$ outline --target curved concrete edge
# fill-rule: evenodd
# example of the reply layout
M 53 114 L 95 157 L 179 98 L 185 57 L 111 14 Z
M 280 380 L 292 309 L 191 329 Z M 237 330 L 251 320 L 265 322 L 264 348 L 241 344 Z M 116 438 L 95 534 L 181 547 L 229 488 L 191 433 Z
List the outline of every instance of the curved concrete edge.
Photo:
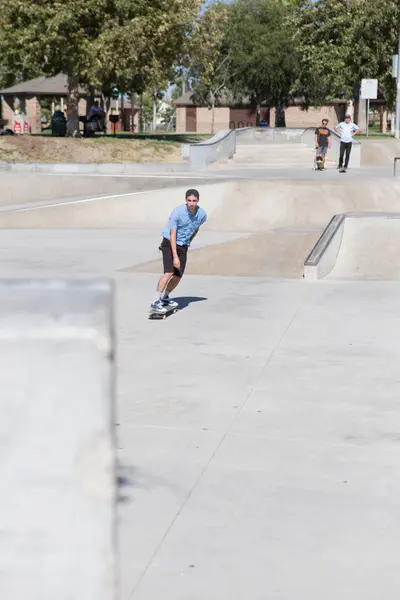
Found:
M 0 515 L 1 546 L 0 559 L 0 597 L 6 599 L 60 598 L 116 600 L 118 596 L 118 556 L 116 530 L 116 501 L 114 387 L 114 340 L 113 309 L 114 285 L 111 280 L 10 280 L 0 280 L 0 349 L 1 363 L 0 380 L 2 407 L 0 426 L 0 489 L 2 504 Z
M 304 263 L 303 279 L 313 280 L 323 279 L 330 273 L 335 265 L 342 243 L 345 225 L 347 219 L 400 219 L 400 213 L 376 212 L 349 212 L 335 215 L 331 220 L 323 232 Z
M 14 163 L 0 162 L 0 171 L 15 172 L 30 172 L 86 175 L 84 174 L 126 175 L 160 173 L 187 172 L 191 170 L 191 166 L 186 163 L 42 163 L 32 162 Z
M 189 161 L 191 168 L 206 168 L 208 164 L 219 162 L 225 162 L 233 158 L 236 151 L 236 130 L 231 129 L 221 131 L 214 135 L 211 139 L 194 144 L 184 144 L 181 149 L 182 158 Z
M 342 240 L 346 214 L 340 214 L 334 216 L 329 223 L 318 240 L 316 244 L 307 258 L 304 265 L 303 279 L 315 280 L 325 278 L 333 268 L 339 252 Z

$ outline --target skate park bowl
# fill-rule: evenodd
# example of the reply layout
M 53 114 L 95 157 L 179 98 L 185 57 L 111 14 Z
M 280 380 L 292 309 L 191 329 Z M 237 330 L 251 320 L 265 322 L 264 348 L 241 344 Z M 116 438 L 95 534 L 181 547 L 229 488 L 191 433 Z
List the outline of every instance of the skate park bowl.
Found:
M 345 213 L 333 217 L 307 259 L 304 266 L 304 279 L 321 279 L 384 280 L 400 280 L 400 213 Z
M 400 205 L 400 179 L 350 170 L 347 177 L 328 170 L 325 178 L 308 171 L 308 179 L 290 179 L 289 168 L 270 179 L 254 168 L 237 178 L 235 171 L 166 178 L 88 177 L 23 173 L 17 177 L 4 173 L 0 204 L 1 274 L 8 278 L 112 278 L 115 282 L 115 302 L 101 295 L 99 302 L 83 304 L 80 298 L 73 303 L 63 291 L 50 302 L 46 288 L 33 298 L 35 312 L 50 310 L 51 320 L 64 337 L 37 356 L 35 340 L 46 335 L 40 322 L 23 337 L 18 327 L 20 354 L 9 353 L 9 340 L 4 347 L 3 383 L 18 381 L 24 363 L 32 379 L 24 379 L 24 422 L 38 425 L 34 435 L 46 458 L 35 480 L 30 465 L 38 460 L 18 420 L 14 428 L 6 409 L 3 421 L 3 435 L 5 514 L 16 535 L 9 539 L 14 555 L 4 552 L 6 572 L 0 580 L 1 599 L 13 597 L 5 588 L 21 589 L 14 565 L 37 565 L 39 577 L 44 568 L 42 545 L 28 544 L 24 552 L 15 543 L 24 533 L 9 491 L 18 490 L 27 497 L 27 513 L 38 539 L 36 508 L 44 501 L 32 502 L 44 489 L 42 474 L 52 472 L 62 494 L 65 489 L 57 466 L 67 464 L 75 485 L 94 502 L 102 492 L 104 435 L 111 429 L 116 441 L 117 507 L 119 600 L 275 599 L 374 600 L 382 596 L 382 579 L 392 600 L 400 586 L 397 559 L 400 539 L 398 466 L 400 381 L 394 376 L 400 359 L 400 341 L 394 333 L 400 326 L 399 281 L 351 281 L 356 276 L 396 277 L 383 268 L 396 259 Z M 158 247 L 169 214 L 192 186 L 198 189 L 209 218 L 194 241 L 183 280 L 174 296 L 181 308 L 175 316 L 155 323 L 147 315 L 163 265 Z M 333 258 L 323 280 L 304 281 L 304 264 L 332 219 Z M 3 336 L 9 339 L 29 296 L 19 288 L 7 302 Z M 73 464 L 59 461 L 53 415 L 66 438 L 74 443 Z M 73 563 L 78 574 L 98 573 L 82 554 L 92 546 L 82 545 L 75 525 L 77 549 Z M 53 510 L 39 512 L 50 517 L 60 550 L 67 519 L 54 519 L 57 495 L 47 495 Z M 66 576 L 50 577 L 52 599 L 62 587 L 65 599 L 76 579 Z M 96 557 L 109 561 L 90 518 L 85 520 L 86 539 L 96 539 Z M 19 442 L 17 458 L 22 476 L 15 488 L 10 446 L 13 437 Z M 110 410 L 103 391 L 110 390 L 110 378 L 116 376 L 115 412 Z M 2 385 L 12 419 L 20 397 Z M 70 304 L 77 319 L 63 321 L 61 308 Z M 98 515 L 87 502 L 80 513 Z M 48 353 L 48 370 L 37 362 Z M 35 406 L 46 389 L 47 404 Z M 72 349 L 76 341 L 84 349 L 76 356 Z M 39 390 L 32 396 L 30 381 L 38 382 Z M 62 370 L 61 389 L 55 379 Z M 103 334 L 115 323 L 115 333 Z
M 248 276 L 290 279 L 337 277 L 367 278 L 366 267 L 374 265 L 374 277 L 379 275 L 379 268 L 389 277 L 388 268 L 383 264 L 386 232 L 379 237 L 380 227 L 392 228 L 394 245 L 399 221 L 395 216 L 400 213 L 400 180 L 374 179 L 364 186 L 357 180 L 327 180 L 318 186 L 312 181 L 233 180 L 199 185 L 201 205 L 207 210 L 208 220 L 192 247 L 188 274 L 219 276 Z M 4 206 L 0 212 L 0 227 L 3 237 L 22 245 L 27 238 L 27 229 L 36 230 L 31 236 L 44 236 L 50 242 L 65 240 L 65 256 L 69 252 L 79 254 L 78 237 L 99 250 L 91 258 L 100 269 L 102 256 L 108 259 L 116 246 L 121 248 L 111 271 L 158 273 L 160 268 L 158 245 L 162 230 L 172 209 L 183 200 L 187 186 L 172 187 L 132 192 L 104 195 L 76 199 L 67 197 L 51 204 L 45 195 L 47 185 L 37 186 L 37 197 L 29 206 L 22 192 L 29 193 L 29 175 L 25 174 L 19 198 L 17 181 L 12 189 L 14 208 Z M 344 259 L 343 249 L 350 248 L 361 236 L 361 228 L 367 228 L 373 242 L 374 261 L 351 273 L 338 268 Z M 94 262 L 88 263 L 79 255 L 81 268 L 94 269 Z M 49 252 L 42 257 L 50 264 L 53 254 Z M 354 217 L 346 219 L 340 215 L 357 214 L 366 218 Z M 381 219 L 373 220 L 375 215 L 383 214 Z M 35 175 L 37 180 L 46 175 Z M 91 193 L 101 191 L 95 187 Z M 104 186 L 102 179 L 97 185 Z

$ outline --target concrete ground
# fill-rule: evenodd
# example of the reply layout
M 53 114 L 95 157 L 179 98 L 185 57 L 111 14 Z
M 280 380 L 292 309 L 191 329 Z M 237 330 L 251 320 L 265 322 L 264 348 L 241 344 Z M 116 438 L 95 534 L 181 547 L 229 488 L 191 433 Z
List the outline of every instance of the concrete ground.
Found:
M 199 179 L 76 177 L 33 175 L 28 179 L 8 173 L 0 208 L 0 277 L 111 276 L 117 283 L 117 413 L 118 417 L 120 600 L 312 600 L 397 599 L 400 580 L 397 557 L 400 549 L 400 486 L 398 477 L 400 416 L 398 412 L 400 343 L 399 283 L 395 281 L 303 281 L 298 267 L 333 213 L 354 210 L 399 212 L 399 182 L 377 173 L 353 173 L 344 181 L 336 172 L 284 178 L 248 170 L 235 179 L 222 171 Z M 164 321 L 149 321 L 147 313 L 160 269 L 158 246 L 161 228 L 172 207 L 182 201 L 186 187 L 198 187 L 210 219 L 189 253 L 188 271 L 177 291 L 181 310 Z M 328 174 L 327 184 L 315 180 Z

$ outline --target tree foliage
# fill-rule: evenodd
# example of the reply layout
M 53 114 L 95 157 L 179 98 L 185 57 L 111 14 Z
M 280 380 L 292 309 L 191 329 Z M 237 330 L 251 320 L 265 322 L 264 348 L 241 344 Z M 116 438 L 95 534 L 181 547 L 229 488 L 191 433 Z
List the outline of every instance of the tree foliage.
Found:
M 279 0 L 238 0 L 234 3 L 230 33 L 232 52 L 232 62 L 237 71 L 233 85 L 251 98 L 257 107 L 264 103 L 280 108 L 285 106 L 291 96 L 291 91 L 297 68 L 297 53 L 293 43 L 293 30 L 289 21 L 285 20 L 288 8 L 292 4 Z
M 201 5 L 201 0 L 157 0 L 157 2 L 149 0 L 115 0 L 115 17 L 107 22 L 98 41 L 98 54 L 101 65 L 101 76 L 111 81 L 121 89 L 138 91 L 147 87 L 163 89 L 174 76 L 174 68 L 183 62 L 188 50 L 189 43 L 195 20 Z
M 195 64 L 199 64 L 195 88 L 195 98 L 202 100 L 207 99 L 211 107 L 219 101 L 222 94 L 227 95 L 228 87 L 230 99 L 240 101 L 246 98 L 259 110 L 262 103 L 280 107 L 284 106 L 288 100 L 296 69 L 296 54 L 292 41 L 292 28 L 288 25 L 284 26 L 284 17 L 292 3 L 281 0 L 235 0 L 229 4 L 217 3 L 211 6 L 203 13 L 197 34 L 200 39 L 194 46 Z
M 230 23 L 229 16 L 232 11 L 230 7 L 223 2 L 215 2 L 199 15 L 191 38 L 190 53 L 190 66 L 188 77 L 193 81 L 193 98 L 196 103 L 206 103 L 212 111 L 211 130 L 214 131 L 215 113 L 215 106 L 219 104 L 233 75 L 231 60 L 231 49 L 228 43 L 228 34 Z
M 3 78 L 3 84 L 9 84 L 18 79 L 40 74 L 55 75 L 61 71 L 68 75 L 68 89 L 69 134 L 76 133 L 78 124 L 77 118 L 78 88 L 81 84 L 97 89 L 107 86 L 116 86 L 130 90 L 140 81 L 142 87 L 167 80 L 174 61 L 180 60 L 185 48 L 192 24 L 202 0 L 30 0 L 0 0 L 0 74 Z
M 396 45 L 400 17 L 398 0 L 381 0 L 374 2 L 367 0 L 319 0 L 315 3 L 309 0 L 289 13 L 290 21 L 295 24 L 294 41 L 299 57 L 299 66 L 295 87 L 300 94 L 304 96 L 306 105 L 323 103 L 332 98 L 352 99 L 358 96 L 361 78 L 376 78 L 389 106 L 393 103 L 395 88 L 391 73 L 391 56 L 396 53 Z

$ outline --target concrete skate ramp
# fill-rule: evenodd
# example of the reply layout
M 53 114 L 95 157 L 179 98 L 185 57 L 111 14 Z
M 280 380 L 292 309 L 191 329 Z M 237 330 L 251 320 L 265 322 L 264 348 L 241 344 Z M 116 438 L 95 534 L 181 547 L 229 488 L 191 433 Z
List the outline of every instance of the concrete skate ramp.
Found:
M 389 215 L 357 216 L 346 218 L 344 222 L 343 235 L 335 266 L 327 277 L 329 279 L 374 280 L 400 280 L 400 214 L 387 214 Z
M 375 212 L 400 212 L 400 180 L 371 180 L 364 185 L 358 181 L 341 179 L 333 182 L 287 181 L 240 180 L 201 185 L 201 181 L 188 182 L 187 186 L 95 198 L 83 198 L 79 200 L 66 200 L 53 206 L 33 206 L 0 213 L 0 228 L 65 229 L 102 229 L 130 232 L 147 231 L 157 243 L 172 208 L 184 201 L 184 193 L 191 183 L 200 190 L 202 206 L 207 210 L 209 218 L 200 235 L 194 242 L 188 267 L 188 273 L 229 275 L 246 275 L 299 278 L 303 276 L 303 264 L 333 214 L 358 211 Z M 121 265 L 123 270 L 159 271 L 160 261 L 143 263 L 134 256 L 127 256 L 126 263 Z
M 358 180 L 351 183 L 342 180 L 318 184 L 308 181 L 273 181 L 243 180 L 202 185 L 198 180 L 195 186 L 199 189 L 201 205 L 207 210 L 209 218 L 205 228 L 214 231 L 233 231 L 243 233 L 259 233 L 279 229 L 315 229 L 321 231 L 334 214 L 349 212 L 400 212 L 400 179 L 368 181 L 364 186 Z M 0 228 L 120 228 L 159 229 L 163 227 L 172 209 L 184 201 L 184 194 L 188 186 L 137 192 L 99 198 L 83 198 L 79 200 L 69 200 L 53 205 L 33 206 L 0 212 Z

